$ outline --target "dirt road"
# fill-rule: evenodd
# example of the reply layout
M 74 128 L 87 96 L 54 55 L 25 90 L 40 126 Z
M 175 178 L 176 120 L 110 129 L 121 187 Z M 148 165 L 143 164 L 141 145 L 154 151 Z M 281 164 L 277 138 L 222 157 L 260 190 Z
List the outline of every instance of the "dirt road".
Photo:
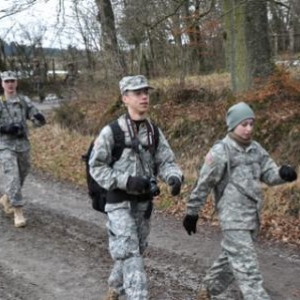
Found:
M 45 178 L 39 179 L 32 174 L 28 178 L 23 189 L 23 194 L 28 202 L 25 208 L 25 212 L 28 219 L 28 227 L 21 229 L 16 229 L 12 226 L 12 222 L 1 210 L 0 217 L 0 300 L 102 300 L 107 287 L 106 282 L 111 266 L 111 261 L 107 248 L 107 240 L 105 228 L 105 216 L 92 210 L 85 192 L 74 187 Z M 206 227 L 199 227 L 197 235 L 190 237 L 182 229 L 181 220 L 175 220 L 155 211 L 152 221 L 152 230 L 149 249 L 146 255 L 145 261 L 150 288 L 151 299 L 160 300 L 183 300 L 194 299 L 198 285 L 206 269 L 218 254 L 220 250 L 219 244 L 221 236 L 217 229 Z M 273 245 L 260 241 L 258 245 L 258 253 L 266 287 L 274 300 L 293 300 L 300 299 L 300 253 L 287 247 Z M 234 285 L 226 294 L 214 299 L 239 299 L 237 290 Z M 5 188 L 0 181 L 0 192 Z

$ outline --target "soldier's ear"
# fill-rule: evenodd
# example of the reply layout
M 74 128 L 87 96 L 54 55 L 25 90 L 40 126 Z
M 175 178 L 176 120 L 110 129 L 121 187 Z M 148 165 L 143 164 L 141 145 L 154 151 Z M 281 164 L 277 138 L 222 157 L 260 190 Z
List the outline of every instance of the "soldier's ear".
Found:
M 127 92 L 124 92 L 121 96 L 121 100 L 126 107 L 128 101 L 128 97 Z

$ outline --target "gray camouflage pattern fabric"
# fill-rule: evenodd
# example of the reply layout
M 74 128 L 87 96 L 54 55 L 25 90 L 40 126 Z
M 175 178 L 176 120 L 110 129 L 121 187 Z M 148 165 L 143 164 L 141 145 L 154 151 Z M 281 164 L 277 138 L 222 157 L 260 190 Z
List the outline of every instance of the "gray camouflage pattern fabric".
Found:
M 141 75 L 137 75 L 135 76 L 127 76 L 123 77 L 119 84 L 121 94 L 124 94 L 124 92 L 132 90 L 136 90 L 144 88 L 148 88 L 153 89 L 153 87 L 149 85 L 148 81 L 145 76 Z
M 36 127 L 41 126 L 40 122 L 34 118 L 35 113 L 36 114 L 40 112 L 33 104 L 27 96 L 22 95 L 18 95 L 8 99 L 4 101 L 0 101 L 0 126 L 7 124 L 14 123 L 18 123 L 22 124 L 25 129 L 26 135 L 21 138 L 14 136 L 6 134 L 0 134 L 0 150 L 7 149 L 14 151 L 26 151 L 30 149 L 30 144 L 28 138 L 28 128 L 26 120 L 30 120 Z
M 35 126 L 41 126 L 42 124 L 37 120 L 33 116 L 39 112 L 37 108 L 35 107 L 27 96 L 18 96 L 18 95 L 3 101 L 3 97 L 0 101 L 0 127 L 6 124 L 15 123 L 19 123 L 23 125 L 26 133 L 24 137 L 18 137 L 6 134 L 0 133 L 0 161 L 4 174 L 5 186 L 5 192 L 7 195 L 12 206 L 23 206 L 23 201 L 21 191 L 24 181 L 30 170 L 31 163 L 30 162 L 30 143 L 28 137 L 28 128 L 25 120 L 31 120 Z
M 23 206 L 24 204 L 22 196 L 21 189 L 24 183 L 25 179 L 28 174 L 30 170 L 30 151 L 15 152 L 8 149 L 3 149 L 5 150 L 0 150 L 0 161 L 5 177 L 3 178 L 5 181 L 5 194 L 7 195 L 11 205 L 14 206 Z
M 270 299 L 262 285 L 263 280 L 260 273 L 254 246 L 253 239 L 259 230 L 260 222 L 259 217 L 262 206 L 262 182 L 268 185 L 276 185 L 286 183 L 279 177 L 279 168 L 266 151 L 260 144 L 254 141 L 246 148 L 239 145 L 227 135 L 223 140 L 216 143 L 209 151 L 201 168 L 198 181 L 187 202 L 187 214 L 197 215 L 199 210 L 205 203 L 211 190 L 214 195 L 216 209 L 223 232 L 222 253 L 215 262 L 203 281 L 203 285 L 207 287 L 212 295 L 216 295 L 224 291 L 234 279 L 236 279 L 245 300 L 261 300 Z
M 258 143 L 254 141 L 245 149 L 239 145 L 227 135 L 221 142 L 215 144 L 208 153 L 211 163 L 207 163 L 207 158 L 202 167 L 197 184 L 190 196 L 187 205 L 187 213 L 191 215 L 197 215 L 199 210 L 205 203 L 209 193 L 213 190 L 215 198 L 215 203 L 222 229 L 225 230 L 233 229 L 256 230 L 259 224 L 259 216 L 262 206 L 262 191 L 261 182 L 270 185 L 278 185 L 286 182 L 279 177 L 279 168 L 263 147 Z M 228 148 L 230 157 L 230 179 L 228 174 L 227 167 L 228 156 L 225 147 L 226 144 Z
M 117 291 L 121 296 L 124 292 L 129 300 L 144 300 L 148 299 L 148 292 L 146 275 L 142 256 L 148 244 L 148 238 L 150 230 L 150 219 L 145 219 L 144 214 L 148 207 L 148 201 L 129 201 L 125 200 L 119 203 L 107 203 L 105 207 L 107 214 L 107 228 L 109 240 L 109 247 L 110 253 L 114 261 L 114 265 L 108 282 L 110 287 Z M 126 190 L 126 186 L 129 176 L 146 176 L 151 178 L 155 177 L 155 169 L 156 167 L 158 176 L 162 181 L 167 182 L 170 176 L 177 176 L 181 181 L 182 173 L 175 161 L 175 156 L 163 134 L 159 128 L 159 143 L 154 157 L 147 151 L 141 150 L 140 157 L 136 154 L 132 148 L 125 148 L 119 160 L 114 163 L 113 167 L 108 166 L 112 160 L 112 152 L 114 141 L 112 131 L 110 126 L 105 126 L 101 131 L 95 143 L 89 162 L 91 174 L 98 184 L 108 190 L 119 189 Z M 118 119 L 119 124 L 123 130 L 125 135 L 125 145 L 131 145 L 131 139 L 126 125 L 125 114 Z M 138 137 L 142 145 L 148 145 L 148 138 L 146 125 L 141 124 L 138 133 Z
M 1 80 L 5 81 L 6 80 L 17 80 L 17 77 L 15 72 L 11 71 L 5 71 L 1 73 Z
M 108 190 L 112 190 L 117 188 L 122 190 L 126 190 L 126 186 L 129 176 L 145 176 L 150 178 L 154 178 L 155 168 L 158 172 L 158 177 L 166 183 L 171 176 L 177 176 L 181 182 L 182 173 L 175 161 L 175 156 L 161 130 L 159 128 L 159 142 L 154 159 L 149 151 L 145 151 L 141 149 L 140 159 L 131 147 L 125 148 L 119 160 L 115 162 L 112 169 L 109 165 L 112 161 L 112 151 L 114 143 L 114 140 L 111 128 L 107 125 L 102 130 L 97 138 L 89 161 L 90 169 L 90 173 L 100 186 Z M 120 126 L 124 132 L 125 136 L 125 144 L 129 146 L 131 145 L 131 139 L 126 125 L 125 114 L 118 119 L 118 121 Z M 142 124 L 139 130 L 138 137 L 141 145 L 146 146 L 148 145 L 148 138 L 146 125 Z
M 120 296 L 126 292 L 127 296 L 127 299 L 148 299 L 147 279 L 144 270 L 144 265 L 142 256 L 148 245 L 148 238 L 150 231 L 150 219 L 145 219 L 144 214 L 148 204 L 145 202 L 127 202 L 128 206 L 127 208 L 115 209 L 108 211 L 108 219 L 107 226 L 109 238 L 109 248 L 111 256 L 115 262 L 110 276 L 108 282 L 110 287 L 117 291 Z
M 246 230 L 225 230 L 223 233 L 223 239 L 221 244 L 222 248 L 222 252 L 208 272 L 202 282 L 202 283 L 209 291 L 213 295 L 218 295 L 225 291 L 234 280 L 236 280 L 242 293 L 244 300 L 270 300 L 270 298 L 264 289 L 262 276 L 259 270 L 259 266 L 253 242 L 254 237 L 253 232 Z

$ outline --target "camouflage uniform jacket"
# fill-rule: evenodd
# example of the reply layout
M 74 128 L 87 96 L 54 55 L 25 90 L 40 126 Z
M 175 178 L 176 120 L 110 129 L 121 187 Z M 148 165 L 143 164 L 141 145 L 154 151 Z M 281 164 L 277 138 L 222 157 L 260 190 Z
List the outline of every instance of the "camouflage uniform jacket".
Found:
M 262 189 L 261 182 L 270 185 L 277 185 L 285 182 L 279 177 L 279 168 L 266 151 L 259 143 L 252 141 L 248 147 L 244 148 L 240 146 L 232 139 L 227 135 L 223 140 L 215 144 L 210 150 L 200 171 L 200 175 L 196 186 L 190 196 L 187 205 L 187 213 L 191 215 L 197 215 L 200 207 L 204 205 L 211 190 L 213 190 L 216 208 L 221 226 L 223 230 L 235 229 L 254 230 L 259 227 L 259 214 L 262 207 Z M 228 163 L 230 168 L 228 173 Z
M 124 133 L 126 146 L 119 160 L 114 163 L 112 167 L 110 165 L 112 158 L 112 151 L 114 144 L 113 134 L 109 125 L 105 126 L 101 131 L 95 142 L 94 148 L 89 161 L 90 169 L 90 173 L 100 186 L 108 190 L 120 189 L 126 191 L 126 186 L 129 176 L 146 176 L 150 178 L 154 178 L 156 169 L 158 177 L 164 181 L 167 182 L 170 176 L 177 176 L 181 181 L 182 177 L 182 173 L 175 161 L 175 156 L 161 130 L 159 128 L 159 142 L 154 156 L 148 151 L 142 149 L 138 155 L 131 147 L 131 138 L 126 123 L 125 114 L 117 120 Z M 141 124 L 138 134 L 138 138 L 142 146 L 148 146 L 148 138 L 147 129 L 145 124 Z
M 34 118 L 35 114 L 39 113 L 38 109 L 35 107 L 27 96 L 19 95 L 3 100 L 4 96 L 1 97 L 0 102 L 0 126 L 7 125 L 11 123 L 18 123 L 23 125 L 26 134 L 22 138 L 7 134 L 0 133 L 0 150 L 7 149 L 14 151 L 28 151 L 30 148 L 30 144 L 28 138 L 28 128 L 25 120 L 31 120 L 35 126 L 41 126 L 40 122 Z

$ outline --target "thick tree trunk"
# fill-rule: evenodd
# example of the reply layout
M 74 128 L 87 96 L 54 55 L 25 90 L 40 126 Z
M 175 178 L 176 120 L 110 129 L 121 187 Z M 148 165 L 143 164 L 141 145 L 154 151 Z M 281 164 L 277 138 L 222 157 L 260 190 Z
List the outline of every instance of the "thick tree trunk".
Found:
M 102 31 L 104 53 L 107 59 L 108 66 L 113 67 L 119 76 L 123 76 L 127 73 L 127 69 L 124 57 L 120 51 L 117 39 L 114 14 L 110 0 L 95 0 L 97 7 L 99 11 L 98 15 L 98 19 L 101 25 Z
M 224 0 L 223 3 L 223 20 L 224 28 L 223 37 L 225 45 L 225 50 L 226 70 L 231 73 L 231 78 L 235 78 L 236 76 L 235 66 L 234 62 L 235 56 L 235 43 L 234 45 L 235 37 L 235 22 L 233 2 L 232 0 Z M 231 85 L 233 90 L 236 90 L 236 87 L 235 80 L 231 80 Z
M 245 30 L 247 47 L 248 51 L 249 66 L 250 74 L 251 78 L 266 78 L 272 73 L 274 69 L 274 65 L 271 58 L 271 50 L 268 32 L 267 4 L 267 1 L 255 0 L 248 0 L 246 3 Z
M 241 91 L 249 89 L 252 85 L 255 79 L 263 79 L 268 77 L 273 72 L 274 66 L 271 60 L 271 49 L 269 41 L 268 32 L 267 7 L 266 1 L 258 0 L 223 0 L 224 22 L 225 31 L 224 36 L 226 37 L 225 41 L 226 57 L 230 67 L 232 88 L 235 91 Z
M 0 40 L 0 70 L 5 70 L 6 68 L 6 62 L 5 47 L 5 43 L 1 38 Z

